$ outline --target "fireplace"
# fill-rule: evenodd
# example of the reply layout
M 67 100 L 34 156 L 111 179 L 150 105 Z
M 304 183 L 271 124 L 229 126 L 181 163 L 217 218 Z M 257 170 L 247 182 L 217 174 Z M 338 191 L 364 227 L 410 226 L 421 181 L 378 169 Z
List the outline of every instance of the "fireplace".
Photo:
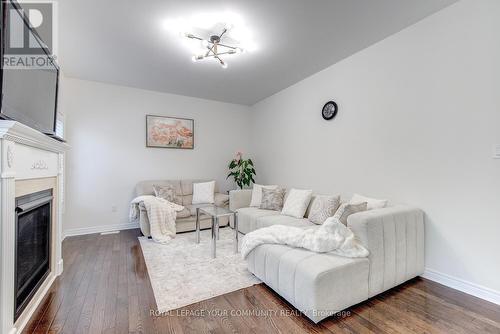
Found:
M 16 210 L 15 255 L 14 304 L 14 320 L 16 320 L 30 301 L 50 272 L 51 250 L 52 199 L 53 199 L 52 189 L 33 193 L 16 198 Z

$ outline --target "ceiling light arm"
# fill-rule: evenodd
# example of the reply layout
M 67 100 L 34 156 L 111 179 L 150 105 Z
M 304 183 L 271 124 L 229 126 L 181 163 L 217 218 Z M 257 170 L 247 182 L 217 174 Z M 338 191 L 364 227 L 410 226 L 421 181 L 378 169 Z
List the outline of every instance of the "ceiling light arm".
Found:
M 224 29 L 220 35 L 219 34 L 219 39 L 222 39 L 222 37 L 227 31 L 227 30 L 225 27 Z
M 214 48 L 215 44 L 211 44 L 213 45 L 209 47 L 208 45 L 207 47 L 208 51 L 206 52 L 205 57 L 209 57 L 210 56 L 210 52 L 214 53 L 215 55 Z
M 218 45 L 224 47 L 235 50 L 239 48 L 237 47 L 235 47 L 220 43 L 218 43 Z

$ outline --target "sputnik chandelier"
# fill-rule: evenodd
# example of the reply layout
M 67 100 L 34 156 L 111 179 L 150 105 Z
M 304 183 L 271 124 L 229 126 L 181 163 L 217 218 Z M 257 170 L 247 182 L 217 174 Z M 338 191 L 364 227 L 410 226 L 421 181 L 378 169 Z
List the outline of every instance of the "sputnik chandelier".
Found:
M 223 68 L 227 68 L 227 62 L 220 56 L 242 53 L 244 49 L 234 46 L 229 45 L 225 43 L 222 43 L 222 39 L 227 32 L 227 28 L 224 28 L 219 35 L 211 35 L 209 39 L 205 39 L 201 37 L 195 35 L 191 33 L 186 33 L 185 36 L 190 39 L 199 40 L 204 48 L 206 48 L 206 52 L 199 54 L 193 55 L 192 58 L 193 62 L 201 61 L 205 59 L 212 58 L 218 61 Z

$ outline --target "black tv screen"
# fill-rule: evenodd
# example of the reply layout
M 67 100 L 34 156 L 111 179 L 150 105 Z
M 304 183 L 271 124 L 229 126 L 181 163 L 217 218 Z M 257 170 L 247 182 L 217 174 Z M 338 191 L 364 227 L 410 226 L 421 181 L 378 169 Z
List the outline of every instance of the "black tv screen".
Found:
M 14 69 L 6 67 L 4 61 L 2 65 L 2 74 L 1 87 L 2 91 L 1 108 L 1 118 L 18 121 L 38 130 L 43 133 L 51 135 L 55 135 L 55 127 L 57 111 L 57 94 L 59 70 L 55 63 L 41 67 L 19 68 Z M 30 28 L 25 19 L 18 10 L 9 10 L 10 14 L 6 15 L 6 7 L 3 7 L 2 38 L 2 50 L 5 50 L 5 46 L 6 36 L 12 36 L 28 31 L 28 35 L 29 40 L 39 42 L 39 36 Z M 9 24 L 9 20 L 16 20 L 24 23 L 24 27 L 18 24 Z M 48 58 L 49 56 L 49 51 L 45 51 Z M 6 58 L 10 55 L 2 55 Z M 11 31 L 15 29 L 20 31 Z
M 3 92 L 2 107 L 2 113 L 8 118 L 18 121 L 47 134 L 54 134 L 56 102 L 57 71 L 44 69 L 30 69 L 8 70 L 3 70 L 3 81 L 2 88 Z

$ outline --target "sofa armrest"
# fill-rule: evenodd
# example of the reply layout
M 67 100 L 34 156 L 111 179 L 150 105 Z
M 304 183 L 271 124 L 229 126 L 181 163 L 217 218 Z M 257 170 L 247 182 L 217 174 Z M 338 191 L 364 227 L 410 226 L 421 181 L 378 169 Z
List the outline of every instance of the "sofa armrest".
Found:
M 252 190 L 250 189 L 245 189 L 241 190 L 231 190 L 229 193 L 229 206 L 230 210 L 234 211 L 240 208 L 247 207 L 250 205 L 251 200 Z
M 354 214 L 348 217 L 348 226 L 362 243 L 370 252 L 369 258 L 370 262 L 369 289 L 370 297 L 387 290 L 423 273 L 424 269 L 424 216 L 423 211 L 417 208 L 399 205 L 380 209 L 370 210 Z
M 228 205 L 229 201 L 229 195 L 220 193 L 215 193 L 214 196 L 214 203 L 217 207 L 218 206 L 224 207 Z

